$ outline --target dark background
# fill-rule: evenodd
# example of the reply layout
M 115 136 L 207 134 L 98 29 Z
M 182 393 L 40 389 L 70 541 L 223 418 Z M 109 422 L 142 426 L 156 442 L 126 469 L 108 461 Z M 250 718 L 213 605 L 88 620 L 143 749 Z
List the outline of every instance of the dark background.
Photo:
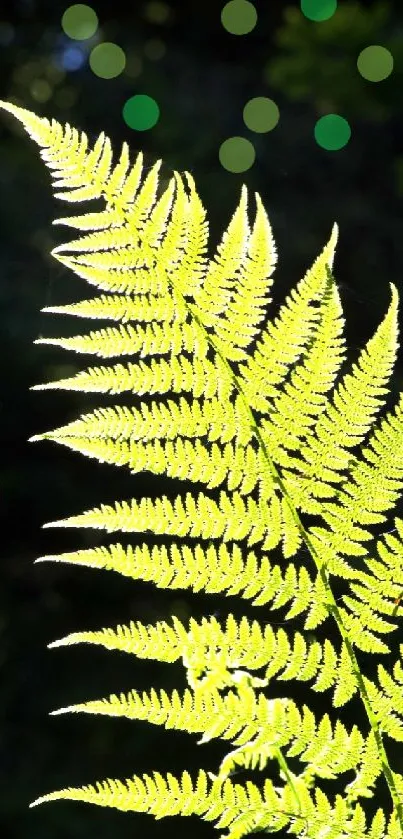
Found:
M 401 2 L 340 2 L 338 12 L 326 24 L 309 21 L 290 3 L 255 1 L 259 23 L 248 36 L 228 34 L 219 20 L 223 3 L 167 0 L 170 15 L 163 25 L 151 21 L 147 2 L 93 2 L 101 24 L 97 39 L 115 42 L 142 61 L 142 71 L 135 80 L 124 73 L 111 81 L 97 78 L 87 64 L 54 80 L 57 57 L 68 41 L 59 24 L 68 3 L 15 0 L 0 25 L 0 97 L 86 131 L 92 140 L 104 129 L 117 150 L 126 139 L 134 152 L 144 149 L 147 161 L 163 158 L 166 173 L 175 168 L 191 171 L 209 216 L 211 244 L 215 245 L 235 208 L 243 182 L 261 194 L 273 225 L 279 256 L 272 312 L 317 256 L 336 220 L 341 228 L 335 270 L 345 310 L 350 360 L 374 331 L 390 300 L 389 282 L 401 287 L 403 263 L 402 208 L 403 180 L 403 15 Z M 159 491 L 162 483 L 91 461 L 49 443 L 28 444 L 27 437 L 66 423 L 97 402 L 74 393 L 29 391 L 30 385 L 62 377 L 81 363 L 62 350 L 32 344 L 39 335 L 75 334 L 83 324 L 39 312 L 43 306 L 76 300 L 88 294 L 88 288 L 47 254 L 69 231 L 51 227 L 52 218 L 71 212 L 52 198 L 49 174 L 39 158 L 38 150 L 9 115 L 0 112 L 0 238 L 1 383 L 0 407 L 2 454 L 0 510 L 2 539 L 0 602 L 0 836 L 76 839 L 83 837 L 188 835 L 213 836 L 213 827 L 194 818 L 162 820 L 65 802 L 28 810 L 28 803 L 46 791 L 154 770 L 215 769 L 225 751 L 217 744 L 196 747 L 196 739 L 139 723 L 80 715 L 47 717 L 51 709 L 133 688 L 185 686 L 181 668 L 154 665 L 85 646 L 48 652 L 45 644 L 74 630 L 110 626 L 136 619 L 151 623 L 175 613 L 182 618 L 237 610 L 236 600 L 163 591 L 110 574 L 49 564 L 33 565 L 35 557 L 105 542 L 96 532 L 41 530 L 42 524 L 100 504 Z M 154 128 L 141 132 L 128 129 L 121 116 L 125 100 L 136 93 L 146 93 L 158 102 L 162 115 Z M 349 120 L 353 134 L 346 148 L 326 152 L 314 141 L 314 126 L 319 117 L 335 111 Z M 394 57 L 394 71 L 384 82 L 370 83 L 359 75 L 356 64 L 358 53 L 371 43 L 389 47 Z M 224 139 L 236 135 L 252 140 L 257 154 L 253 167 L 239 175 L 224 170 L 217 154 Z M 246 102 L 256 95 L 275 99 L 281 118 L 274 131 L 258 135 L 244 125 L 242 114 Z M 34 80 L 53 78 L 54 91 L 45 103 L 37 101 Z M 156 37 L 166 45 L 161 60 L 147 59 L 147 43 Z M 318 710 L 330 708 L 330 699 L 309 694 Z M 392 381 L 392 395 L 402 388 L 401 363 Z M 268 620 L 267 610 L 245 607 L 245 613 Z M 362 722 L 353 703 L 344 719 Z M 401 751 L 394 747 L 395 769 L 401 764 Z

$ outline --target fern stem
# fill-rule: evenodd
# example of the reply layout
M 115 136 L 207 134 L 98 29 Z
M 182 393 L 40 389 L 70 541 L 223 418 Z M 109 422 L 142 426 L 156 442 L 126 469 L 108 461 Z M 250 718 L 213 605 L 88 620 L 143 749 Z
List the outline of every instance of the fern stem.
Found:
M 280 747 L 276 747 L 276 758 L 278 763 L 282 770 L 288 784 L 293 794 L 297 804 L 298 810 L 298 816 L 302 815 L 301 814 L 301 804 L 299 796 L 294 784 L 292 774 L 289 768 L 285 757 L 284 756 Z

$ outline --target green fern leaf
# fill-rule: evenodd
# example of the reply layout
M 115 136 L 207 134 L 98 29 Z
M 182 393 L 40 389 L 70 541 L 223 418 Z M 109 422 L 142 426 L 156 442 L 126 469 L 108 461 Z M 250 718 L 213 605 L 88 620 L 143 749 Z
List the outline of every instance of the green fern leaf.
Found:
M 99 781 L 96 785 L 53 791 L 33 803 L 66 798 L 160 817 L 197 814 L 234 839 L 256 832 L 284 832 L 311 839 L 403 839 L 403 778 L 390 765 L 388 738 L 403 742 L 402 659 L 395 659 L 390 670 L 377 660 L 369 678 L 365 659 L 390 653 L 389 635 L 397 630 L 403 611 L 403 520 L 395 518 L 395 533 L 375 536 L 371 527 L 384 523 L 403 490 L 403 394 L 396 407 L 380 419 L 398 349 L 398 293 L 392 285 L 390 307 L 355 363 L 346 365 L 342 307 L 332 271 L 338 232 L 335 225 L 321 253 L 273 318 L 269 315 L 277 253 L 271 226 L 258 193 L 251 205 L 246 187 L 214 253 L 209 256 L 207 216 L 190 173 L 175 173 L 162 189 L 159 161 L 145 174 L 141 153 L 132 164 L 126 143 L 115 161 L 110 140 L 101 133 L 91 150 L 85 134 L 5 101 L 0 106 L 22 122 L 51 172 L 56 197 L 72 203 L 101 198 L 102 210 L 58 219 L 56 223 L 78 230 L 78 237 L 53 249 L 53 256 L 98 291 L 82 302 L 46 307 L 44 312 L 113 322 L 74 337 L 39 338 L 36 342 L 110 361 L 33 388 L 145 396 L 133 405 L 101 406 L 59 428 L 32 436 L 31 440 L 50 440 L 105 463 L 130 469 L 134 482 L 142 471 L 201 484 L 204 489 L 171 497 L 126 499 L 70 515 L 45 527 L 78 527 L 177 538 L 165 545 L 107 545 L 38 559 L 108 570 L 167 589 L 184 589 L 233 597 L 265 610 L 263 620 L 203 618 L 186 626 L 177 619 L 71 633 L 50 647 L 87 643 L 158 661 L 182 663 L 189 687 L 182 693 L 151 690 L 88 700 L 56 711 L 122 716 L 195 734 L 200 746 L 216 737 L 229 748 L 216 773 L 200 771 L 195 782 L 187 772 Z M 345 726 L 337 711 L 354 697 L 362 706 L 362 726 Z M 370 821 L 365 806 L 385 781 L 390 795 L 390 813 L 378 808 Z M 310 708 L 310 691 L 326 693 L 332 688 L 332 700 L 319 716 Z M 230 775 L 250 769 L 266 774 L 262 783 L 232 783 Z M 306 705 L 294 700 L 290 694 L 299 681 L 306 684 Z M 329 781 L 339 783 L 341 794 L 329 793 Z M 271 612 L 278 610 L 282 620 L 271 623 Z

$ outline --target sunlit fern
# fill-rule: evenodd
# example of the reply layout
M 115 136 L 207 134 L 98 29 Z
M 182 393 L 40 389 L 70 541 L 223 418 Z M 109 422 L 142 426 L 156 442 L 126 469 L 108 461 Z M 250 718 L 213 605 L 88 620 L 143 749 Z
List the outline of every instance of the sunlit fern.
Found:
M 198 734 L 200 744 L 219 737 L 229 748 L 221 765 L 192 779 L 188 773 L 145 776 L 52 792 L 33 803 L 65 798 L 160 816 L 197 814 L 234 839 L 256 831 L 285 831 L 301 837 L 396 839 L 403 836 L 403 777 L 390 766 L 390 740 L 403 741 L 403 670 L 400 656 L 386 669 L 378 658 L 390 651 L 389 638 L 398 626 L 403 585 L 403 521 L 395 517 L 393 531 L 376 538 L 371 528 L 386 521 L 403 489 L 403 400 L 380 419 L 398 348 L 398 294 L 392 285 L 389 309 L 354 365 L 346 363 L 341 302 L 332 273 L 337 227 L 319 256 L 273 318 L 269 318 L 276 249 L 267 215 L 257 193 L 250 212 L 246 187 L 215 254 L 207 256 L 207 219 L 191 175 L 175 173 L 164 190 L 160 190 L 159 162 L 144 174 L 141 154 L 130 164 L 127 144 L 113 163 L 111 143 L 102 133 L 91 151 L 84 134 L 4 101 L 0 104 L 24 125 L 52 172 L 57 197 L 73 202 L 104 198 L 103 210 L 57 220 L 82 232 L 79 238 L 52 250 L 57 259 L 104 293 L 78 303 L 48 307 L 43 311 L 111 321 L 115 324 L 70 338 L 41 338 L 36 341 L 107 359 L 131 356 L 135 358 L 91 367 L 63 380 L 35 386 L 98 393 L 154 395 L 143 407 L 101 407 L 58 429 L 30 438 L 52 440 L 103 462 L 204 484 L 206 492 L 119 501 L 44 526 L 101 528 L 107 532 L 162 534 L 178 538 L 163 545 L 110 545 L 39 558 L 110 570 L 166 588 L 236 596 L 254 606 L 266 606 L 264 625 L 256 620 L 208 617 L 185 624 L 176 618 L 146 626 L 140 623 L 72 634 L 49 646 L 89 643 L 158 661 L 183 663 L 189 687 L 182 693 L 159 691 L 115 695 L 57 710 L 121 716 Z M 305 682 L 305 704 L 299 705 L 287 693 L 273 700 L 267 687 L 273 682 Z M 356 696 L 363 707 L 362 729 L 343 725 L 336 711 Z M 382 775 L 390 792 L 390 809 L 369 817 L 365 802 L 375 796 Z M 230 780 L 235 768 L 261 770 L 262 784 Z M 310 709 L 311 690 L 329 695 L 328 710 L 319 716 Z M 368 678 L 364 653 L 377 659 L 377 676 Z M 341 792 L 335 796 L 326 792 L 326 780 L 337 779 Z M 282 609 L 282 626 L 270 621 L 272 609 Z M 342 577 L 345 594 L 336 601 L 335 584 Z M 288 622 L 299 615 L 301 632 Z

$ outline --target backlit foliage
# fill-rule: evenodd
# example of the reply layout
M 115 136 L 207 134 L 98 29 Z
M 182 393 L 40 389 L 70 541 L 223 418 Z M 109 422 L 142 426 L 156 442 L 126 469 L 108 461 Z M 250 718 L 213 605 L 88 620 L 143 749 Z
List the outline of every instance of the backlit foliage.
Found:
M 332 273 L 337 227 L 311 268 L 282 304 L 277 315 L 270 317 L 271 286 L 277 256 L 271 228 L 259 194 L 250 202 L 246 188 L 214 255 L 207 256 L 207 217 L 190 174 L 175 173 L 164 190 L 160 188 L 159 163 L 144 173 L 141 153 L 131 165 L 126 144 L 114 162 L 110 140 L 101 134 L 91 150 L 84 134 L 4 101 L 0 106 L 17 118 L 40 148 L 58 197 L 71 202 L 103 198 L 102 210 L 64 218 L 56 222 L 80 230 L 79 237 L 53 250 L 54 257 L 101 292 L 79 303 L 48 307 L 44 311 L 113 323 L 70 338 L 42 338 L 37 341 L 102 359 L 73 376 L 35 387 L 128 395 L 128 406 L 100 407 L 55 430 L 30 438 L 52 440 L 102 462 L 128 467 L 134 476 L 144 470 L 205 485 L 205 490 L 160 497 L 123 500 L 75 514 L 46 526 L 98 528 L 106 532 L 148 533 L 148 543 L 124 546 L 119 543 L 40 558 L 112 571 L 165 588 L 227 595 L 264 608 L 265 621 L 209 617 L 184 623 L 177 618 L 146 626 L 141 623 L 70 634 L 50 646 L 88 643 L 158 661 L 183 663 L 189 685 L 184 692 L 137 691 L 89 701 L 55 711 L 121 716 L 196 734 L 199 744 L 221 737 L 228 750 L 221 764 L 210 772 L 144 775 L 49 793 L 33 803 L 65 798 L 154 815 L 197 814 L 234 839 L 256 831 L 284 832 L 308 839 L 403 838 L 403 777 L 390 766 L 393 741 L 403 742 L 403 644 L 395 661 L 389 638 L 398 628 L 403 588 L 403 521 L 397 517 L 376 537 L 371 527 L 385 523 L 403 488 L 403 400 L 381 417 L 398 348 L 398 294 L 392 285 L 390 307 L 355 363 L 347 365 L 340 298 Z M 343 725 L 337 711 L 354 697 L 362 703 L 362 727 Z M 377 795 L 382 775 L 390 794 L 390 809 L 366 809 L 366 802 Z M 290 683 L 305 683 L 304 705 L 289 697 Z M 311 691 L 323 693 L 323 715 L 310 710 Z M 261 770 L 262 782 L 242 781 L 243 769 Z M 139 408 L 130 407 L 130 394 L 149 397 Z M 365 673 L 369 653 L 376 664 L 371 680 Z M 166 545 L 151 544 L 153 533 L 167 536 Z M 337 779 L 339 794 L 329 792 L 332 779 Z M 280 609 L 281 625 L 270 616 Z M 344 594 L 336 599 L 335 589 L 342 584 Z M 301 631 L 290 621 L 300 618 Z M 388 669 L 381 662 L 388 652 Z

